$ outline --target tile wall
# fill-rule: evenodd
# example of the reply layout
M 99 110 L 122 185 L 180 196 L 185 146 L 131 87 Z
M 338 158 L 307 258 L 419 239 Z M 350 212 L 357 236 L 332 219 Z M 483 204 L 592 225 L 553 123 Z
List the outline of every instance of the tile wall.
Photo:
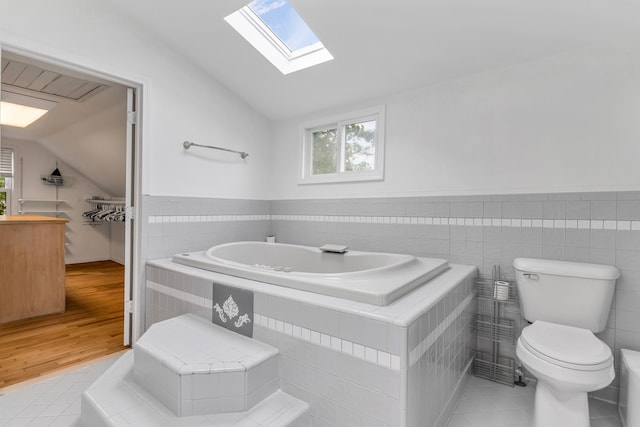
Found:
M 233 241 L 250 240 L 263 240 L 270 231 L 270 202 L 261 200 L 212 199 L 200 198 L 144 196 L 142 200 L 142 214 L 143 218 L 141 243 L 143 260 L 168 257 L 180 252 L 202 250 L 217 244 Z
M 445 425 L 455 407 L 460 390 L 458 386 L 469 368 L 475 354 L 475 339 L 473 325 L 476 299 L 473 294 L 475 279 L 475 275 L 463 281 L 434 307 L 411 324 L 408 329 L 408 346 L 409 350 L 408 361 L 407 384 L 408 408 L 407 425 L 412 427 L 429 426 L 437 427 Z
M 616 265 L 622 272 L 607 328 L 599 336 L 614 349 L 618 367 L 620 347 L 640 350 L 640 192 L 585 193 L 430 197 L 303 200 L 249 201 L 146 196 L 143 200 L 142 246 L 144 260 L 170 256 L 177 252 L 201 250 L 218 243 L 239 240 L 263 240 L 267 234 L 275 234 L 278 242 L 317 246 L 327 243 L 345 244 L 357 250 L 411 253 L 420 256 L 448 258 L 451 262 L 478 266 L 482 274 L 490 273 L 493 265 L 500 265 L 507 278 L 513 276 L 512 261 L 518 256 L 558 259 Z M 612 386 L 598 393 L 600 397 L 615 401 L 617 397 L 617 379 Z M 517 311 L 510 314 L 523 324 Z
M 598 336 L 614 349 L 616 369 L 619 365 L 619 348 L 640 349 L 640 192 L 605 192 L 601 193 L 540 194 L 454 197 L 427 197 L 330 200 L 287 200 L 271 202 L 272 231 L 278 241 L 314 246 L 326 243 L 346 244 L 355 249 L 409 253 L 420 256 L 448 258 L 452 263 L 477 265 L 482 274 L 490 274 L 494 265 L 499 265 L 507 278 L 514 278 L 512 262 L 515 257 L 533 257 L 617 265 L 623 274 L 617 283 L 615 298 L 606 330 Z M 594 394 L 604 399 L 617 401 L 617 378 L 611 386 Z M 526 324 L 516 308 L 507 311 L 506 316 L 515 318 L 520 327 Z M 515 354 L 514 348 L 506 346 L 506 355 Z

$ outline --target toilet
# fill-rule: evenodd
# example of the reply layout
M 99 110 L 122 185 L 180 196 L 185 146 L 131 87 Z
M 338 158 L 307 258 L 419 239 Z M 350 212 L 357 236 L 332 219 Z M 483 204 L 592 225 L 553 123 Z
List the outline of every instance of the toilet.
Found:
M 520 302 L 523 317 L 532 324 L 524 328 L 517 342 L 516 354 L 523 366 L 537 379 L 534 414 L 534 427 L 589 427 L 588 393 L 606 387 L 614 380 L 613 358 L 610 348 L 593 334 L 605 329 L 614 293 L 615 283 L 620 274 L 618 269 L 613 266 L 528 258 L 516 258 L 513 263 Z

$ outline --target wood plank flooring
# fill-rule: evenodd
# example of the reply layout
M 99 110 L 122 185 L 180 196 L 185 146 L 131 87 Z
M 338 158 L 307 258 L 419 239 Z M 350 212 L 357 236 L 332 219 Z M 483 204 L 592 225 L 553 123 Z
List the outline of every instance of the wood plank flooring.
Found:
M 47 315 L 29 319 L 0 324 L 0 388 L 14 384 L 126 349 L 123 345 L 124 277 L 124 266 L 111 261 L 66 265 L 66 309 L 64 313 Z

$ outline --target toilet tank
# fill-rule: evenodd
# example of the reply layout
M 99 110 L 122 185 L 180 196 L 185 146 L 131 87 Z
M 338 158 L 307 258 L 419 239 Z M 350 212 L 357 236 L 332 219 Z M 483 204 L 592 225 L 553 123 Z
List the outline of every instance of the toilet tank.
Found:
M 614 293 L 615 283 L 620 274 L 616 266 L 527 258 L 516 258 L 513 263 L 515 270 L 517 287 L 523 316 L 528 321 L 540 320 L 588 329 L 594 332 L 600 332 L 605 329 Z

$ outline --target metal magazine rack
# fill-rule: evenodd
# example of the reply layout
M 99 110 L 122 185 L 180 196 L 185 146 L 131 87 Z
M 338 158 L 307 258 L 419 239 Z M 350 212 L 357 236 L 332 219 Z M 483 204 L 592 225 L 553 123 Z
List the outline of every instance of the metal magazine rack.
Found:
M 514 387 L 516 359 L 500 354 L 501 346 L 505 344 L 514 346 L 516 338 L 516 321 L 505 317 L 505 305 L 516 305 L 518 301 L 514 282 L 503 279 L 499 266 L 494 266 L 491 276 L 480 277 L 476 283 L 478 303 L 478 311 L 476 315 L 475 324 L 478 339 L 489 343 L 490 351 L 476 351 L 473 367 L 474 372 L 476 376 Z

